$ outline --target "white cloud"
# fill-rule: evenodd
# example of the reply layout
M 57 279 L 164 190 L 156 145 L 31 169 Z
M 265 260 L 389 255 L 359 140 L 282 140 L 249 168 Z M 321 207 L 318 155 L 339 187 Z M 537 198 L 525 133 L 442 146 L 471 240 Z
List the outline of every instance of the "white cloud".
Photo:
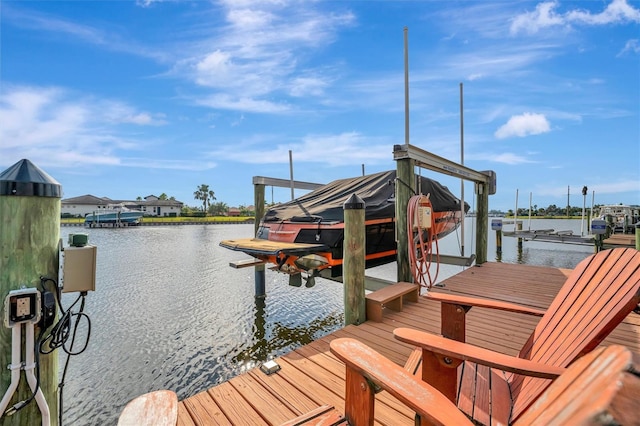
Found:
M 249 164 L 289 163 L 288 151 L 292 149 L 295 163 L 320 163 L 327 166 L 338 166 L 365 163 L 370 165 L 388 162 L 390 158 L 389 147 L 389 141 L 380 141 L 366 137 L 357 132 L 345 132 L 338 134 L 307 135 L 299 142 L 293 142 L 289 144 L 279 144 L 275 141 L 279 140 L 277 136 L 261 138 L 251 141 L 249 145 L 233 150 L 226 149 L 209 153 L 212 158 L 230 160 Z M 270 149 L 260 149 L 266 146 Z
M 493 162 L 511 165 L 516 165 L 528 163 L 534 163 L 534 161 L 529 159 L 528 158 L 518 154 L 505 152 L 500 154 L 490 153 L 478 154 L 478 153 L 467 155 L 467 159 L 470 159 L 476 161 L 482 161 Z
M 526 113 L 516 116 L 512 116 L 507 123 L 502 126 L 495 132 L 495 136 L 499 139 L 509 138 L 515 136 L 521 137 L 549 132 L 550 130 L 550 124 L 543 114 Z
M 198 46 L 201 50 L 177 62 L 173 70 L 173 74 L 189 79 L 201 86 L 212 89 L 212 93 L 199 100 L 198 104 L 220 109 L 241 110 L 246 107 L 245 111 L 267 113 L 280 113 L 291 110 L 293 105 L 286 101 L 291 97 L 323 97 L 325 88 L 334 80 L 326 73 L 332 73 L 332 68 L 300 69 L 308 64 L 304 61 L 314 49 L 323 49 L 336 38 L 337 29 L 351 25 L 356 18 L 349 12 L 323 11 L 315 9 L 313 3 L 280 1 L 276 2 L 229 1 L 220 3 L 225 20 L 223 25 L 213 26 L 215 33 Z
M 640 43 L 638 39 L 631 39 L 626 42 L 624 47 L 617 56 L 619 57 L 624 55 L 627 53 L 633 53 L 637 54 L 640 53 Z
M 3 88 L 0 104 L 0 161 L 5 162 L 16 161 L 22 158 L 29 158 L 37 163 L 59 167 L 66 167 L 80 165 L 127 165 L 130 161 L 122 154 L 138 150 L 147 142 L 130 138 L 122 127 L 158 125 L 163 123 L 162 116 L 137 110 L 121 102 L 90 97 L 79 97 L 60 88 L 19 86 L 8 86 Z M 177 168 L 184 169 L 184 163 L 176 163 Z M 146 167 L 153 167 L 153 160 L 149 160 Z M 161 167 L 166 168 L 169 163 L 165 162 Z
M 221 109 L 248 112 L 260 113 L 279 114 L 289 112 L 292 108 L 288 105 L 283 103 L 279 103 L 247 97 L 228 95 L 230 94 L 218 93 L 205 98 L 201 98 L 194 101 L 199 105 L 215 109 Z
M 592 14 L 588 11 L 578 10 L 571 11 L 566 14 L 566 19 L 570 22 L 583 23 L 589 25 L 602 25 L 632 22 L 640 22 L 640 11 L 627 3 L 627 0 L 613 0 L 602 13 Z
M 527 12 L 520 15 L 513 19 L 510 30 L 512 34 L 516 34 L 521 31 L 531 34 L 538 32 L 541 29 L 552 26 L 564 25 L 565 21 L 561 16 L 557 15 L 554 11 L 558 4 L 557 2 L 552 1 L 537 4 L 535 11 L 531 12 Z
M 563 14 L 555 12 L 560 3 L 556 1 L 547 1 L 538 4 L 534 12 L 526 12 L 515 17 L 512 21 L 510 29 L 511 34 L 516 34 L 522 32 L 529 34 L 534 34 L 546 28 L 553 27 L 567 27 L 572 24 L 597 25 L 623 24 L 629 22 L 640 22 L 640 10 L 635 8 L 625 0 L 613 0 L 601 13 L 592 13 L 588 11 L 578 9 L 569 11 Z

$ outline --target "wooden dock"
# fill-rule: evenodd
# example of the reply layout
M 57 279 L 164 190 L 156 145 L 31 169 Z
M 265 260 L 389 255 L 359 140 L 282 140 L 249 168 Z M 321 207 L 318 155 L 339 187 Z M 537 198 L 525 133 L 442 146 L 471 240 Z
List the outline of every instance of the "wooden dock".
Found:
M 266 375 L 257 368 L 217 386 L 181 401 L 179 405 L 178 425 L 278 425 L 326 404 L 332 405 L 344 412 L 345 368 L 329 351 L 329 341 L 339 337 L 353 337 L 370 346 L 399 365 L 403 365 L 413 348 L 394 339 L 391 331 L 398 327 L 407 327 L 440 334 L 440 305 L 420 297 L 418 303 L 405 303 L 401 312 L 385 311 L 382 322 L 368 321 L 358 326 L 348 326 L 281 357 L 275 361 L 282 367 L 276 374 Z M 445 288 L 435 288 L 431 291 L 458 293 L 513 302 L 546 309 L 571 271 L 561 269 L 489 262 L 479 267 L 472 267 L 444 281 Z M 467 342 L 515 356 L 534 328 L 538 318 L 522 314 L 497 312 L 482 308 L 473 308 L 467 315 Z M 414 425 L 414 414 L 384 391 L 376 396 L 376 425 Z M 640 354 L 640 315 L 631 313 L 606 340 L 604 344 L 621 344 Z

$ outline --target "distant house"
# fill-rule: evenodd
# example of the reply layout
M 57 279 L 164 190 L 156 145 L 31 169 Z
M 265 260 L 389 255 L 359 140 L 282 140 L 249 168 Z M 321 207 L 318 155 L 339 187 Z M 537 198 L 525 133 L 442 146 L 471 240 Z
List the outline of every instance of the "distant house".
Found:
M 130 209 L 143 211 L 145 216 L 164 217 L 180 216 L 180 213 L 184 204 L 182 202 L 174 200 L 161 200 L 157 197 L 153 195 L 149 195 L 142 200 L 114 200 L 107 197 L 97 197 L 90 194 L 61 200 L 61 216 L 84 217 L 89 214 L 110 208 L 114 205 L 123 205 Z
M 248 206 L 241 209 L 237 207 L 229 207 L 227 212 L 227 216 L 234 217 L 255 215 L 255 210 L 254 206 Z

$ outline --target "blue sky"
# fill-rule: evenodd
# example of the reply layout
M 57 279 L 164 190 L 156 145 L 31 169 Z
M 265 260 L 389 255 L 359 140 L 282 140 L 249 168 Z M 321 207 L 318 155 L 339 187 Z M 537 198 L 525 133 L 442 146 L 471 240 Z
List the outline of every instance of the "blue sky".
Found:
M 61 182 L 65 198 L 88 194 L 123 200 L 165 193 L 191 206 L 201 204 L 192 197 L 199 184 L 209 184 L 218 200 L 233 206 L 253 204 L 253 175 L 289 179 L 289 149 L 292 153 L 294 179 L 320 183 L 361 174 L 363 163 L 367 174 L 394 168 L 392 145 L 404 143 L 404 84 L 403 27 L 409 28 L 410 143 L 456 162 L 460 160 L 460 82 L 464 85 L 464 163 L 470 168 L 497 172 L 498 193 L 490 198 L 490 209 L 513 209 L 518 190 L 520 207 L 528 206 L 530 193 L 535 206 L 566 205 L 569 186 L 572 205 L 582 206 L 582 186 L 588 186 L 587 207 L 595 190 L 595 203 L 640 204 L 640 1 L 291 1 L 287 0 L 167 1 L 5 1 L 0 1 L 0 171 L 26 157 Z M 422 173 L 441 181 L 459 195 L 460 181 L 426 171 Z M 289 189 L 267 189 L 267 201 L 288 201 Z M 472 202 L 473 186 L 465 184 L 465 199 Z

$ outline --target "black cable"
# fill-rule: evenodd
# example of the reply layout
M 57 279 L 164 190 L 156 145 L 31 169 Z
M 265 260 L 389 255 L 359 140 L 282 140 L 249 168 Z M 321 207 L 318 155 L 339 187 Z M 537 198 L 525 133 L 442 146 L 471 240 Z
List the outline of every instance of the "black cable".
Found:
M 40 388 L 40 352 L 42 343 L 42 339 L 45 329 L 41 327 L 37 338 L 34 343 L 34 358 L 36 382 L 35 389 L 33 389 L 31 395 L 26 399 L 18 402 L 4 412 L 0 417 L 11 416 L 32 402 Z M 40 276 L 40 285 L 43 292 L 47 290 L 45 286 L 46 282 L 52 282 L 57 289 L 57 283 L 55 280 Z

